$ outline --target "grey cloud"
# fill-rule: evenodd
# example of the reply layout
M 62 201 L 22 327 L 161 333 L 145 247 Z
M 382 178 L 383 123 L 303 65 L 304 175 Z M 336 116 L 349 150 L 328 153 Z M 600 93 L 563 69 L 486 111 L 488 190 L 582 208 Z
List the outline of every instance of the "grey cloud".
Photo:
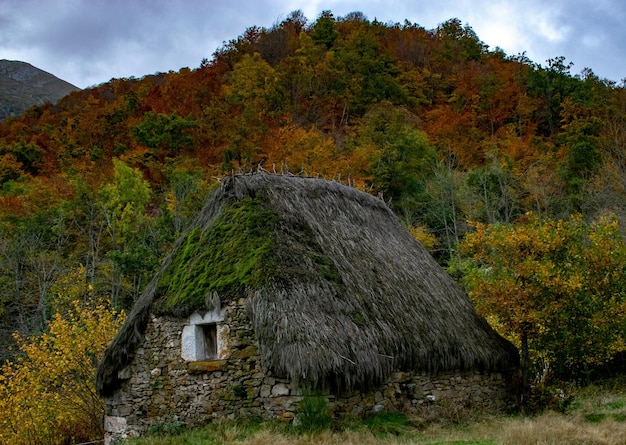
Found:
M 6 58 L 3 54 L 31 59 L 25 60 L 81 87 L 107 81 L 112 77 L 140 76 L 158 71 L 177 70 L 184 66 L 197 67 L 202 59 L 210 56 L 225 41 L 236 38 L 249 26 L 269 27 L 295 9 L 302 9 L 309 20 L 315 20 L 322 9 L 331 9 L 338 17 L 353 11 L 361 11 L 372 20 L 376 18 L 384 22 L 402 22 L 406 19 L 431 29 L 451 17 L 457 17 L 474 28 L 479 36 L 486 9 L 499 4 L 511 5 L 515 12 L 516 29 L 523 33 L 518 39 L 527 47 L 518 46 L 519 52 L 526 50 L 533 61 L 543 64 L 548 57 L 564 56 L 575 63 L 574 73 L 589 65 L 599 76 L 618 80 L 624 76 L 624 50 L 621 46 L 626 33 L 624 23 L 626 3 L 607 0 L 567 0 L 485 1 L 453 0 L 411 2 L 390 0 L 326 0 L 295 0 L 280 2 L 268 0 L 0 0 L 0 58 Z M 551 42 L 541 35 L 532 21 L 541 16 L 550 26 L 570 29 L 562 41 Z M 487 42 L 493 47 L 502 45 L 497 42 Z
M 560 22 L 569 24 L 572 30 L 562 47 L 558 48 L 569 59 L 575 64 L 572 71 L 576 73 L 585 68 L 592 68 L 597 75 L 618 81 L 626 76 L 626 72 L 623 64 L 625 53 L 623 43 L 626 39 L 626 28 L 622 25 L 626 19 L 625 5 L 620 2 L 586 1 L 579 1 L 564 5 Z

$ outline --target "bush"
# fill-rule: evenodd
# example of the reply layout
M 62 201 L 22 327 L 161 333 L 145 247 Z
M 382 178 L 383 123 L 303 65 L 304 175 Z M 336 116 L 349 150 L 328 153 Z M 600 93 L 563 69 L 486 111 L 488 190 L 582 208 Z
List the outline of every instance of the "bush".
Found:
M 103 424 L 104 407 L 102 401 L 95 392 L 95 376 L 96 368 L 103 351 L 117 331 L 124 317 L 103 305 L 87 309 L 76 304 L 74 310 L 65 318 L 58 314 L 49 322 L 48 331 L 42 335 L 26 339 L 16 336 L 21 354 L 17 360 L 4 364 L 0 370 L 0 444 L 25 445 L 52 445 L 82 442 L 103 438 Z

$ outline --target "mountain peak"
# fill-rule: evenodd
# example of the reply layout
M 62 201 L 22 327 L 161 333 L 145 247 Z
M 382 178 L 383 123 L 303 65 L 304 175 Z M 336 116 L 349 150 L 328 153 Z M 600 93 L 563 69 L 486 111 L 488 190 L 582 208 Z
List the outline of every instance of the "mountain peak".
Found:
M 46 102 L 55 102 L 71 92 L 80 89 L 75 86 L 61 79 L 26 62 L 0 59 L 0 122 L 10 116 L 17 116 L 21 114 L 28 108 L 35 105 L 40 105 Z

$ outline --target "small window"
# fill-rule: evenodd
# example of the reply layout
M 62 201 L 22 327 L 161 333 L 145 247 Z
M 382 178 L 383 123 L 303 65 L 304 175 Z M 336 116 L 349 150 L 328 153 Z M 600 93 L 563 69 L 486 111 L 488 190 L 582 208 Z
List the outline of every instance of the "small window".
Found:
M 186 361 L 207 361 L 220 360 L 224 358 L 225 350 L 225 345 L 220 344 L 221 339 L 225 337 L 228 327 L 223 324 L 224 315 L 217 312 L 209 312 L 203 316 L 197 313 L 192 314 L 187 324 L 183 326 L 181 337 L 181 357 Z
M 204 341 L 204 356 L 201 360 L 213 360 L 217 359 L 218 352 L 217 343 L 217 326 L 214 322 L 213 324 L 200 325 L 202 332 L 202 337 Z

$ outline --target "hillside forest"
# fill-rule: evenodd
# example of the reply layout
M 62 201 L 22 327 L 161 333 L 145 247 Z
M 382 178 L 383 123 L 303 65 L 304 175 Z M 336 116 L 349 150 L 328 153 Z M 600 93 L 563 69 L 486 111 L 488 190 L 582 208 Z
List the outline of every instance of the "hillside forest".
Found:
M 268 29 L 254 26 L 224 44 L 195 68 L 110 81 L 69 95 L 55 103 L 36 106 L 0 124 L 0 358 L 14 364 L 29 357 L 24 348 L 32 336 L 49 335 L 51 323 L 75 320 L 89 308 L 103 312 L 129 310 L 177 237 L 192 220 L 221 176 L 260 171 L 321 177 L 347 184 L 381 197 L 444 267 L 466 288 L 480 313 L 519 347 L 533 375 L 580 381 L 610 372 L 626 351 L 626 244 L 626 86 L 597 77 L 589 67 L 574 75 L 572 65 L 561 55 L 539 63 L 486 46 L 469 26 L 454 18 L 431 30 L 414 23 L 380 23 L 357 12 L 338 18 L 328 10 L 312 21 L 296 10 Z M 4 367 L 0 385 L 16 367 Z M 97 351 L 86 354 L 96 365 Z

